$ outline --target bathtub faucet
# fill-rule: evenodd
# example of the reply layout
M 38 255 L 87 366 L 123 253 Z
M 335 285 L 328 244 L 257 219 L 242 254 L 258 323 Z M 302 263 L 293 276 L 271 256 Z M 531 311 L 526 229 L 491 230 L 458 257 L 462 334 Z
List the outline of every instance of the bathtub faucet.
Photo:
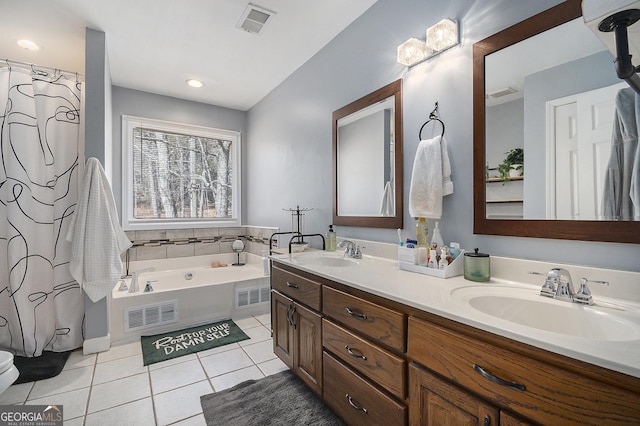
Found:
M 133 271 L 132 274 L 131 283 L 129 287 L 129 293 L 134 293 L 138 292 L 139 289 L 138 284 L 138 280 L 139 274 L 146 272 L 150 272 L 155 271 L 155 267 L 148 267 L 150 268 L 139 269 L 141 270 Z

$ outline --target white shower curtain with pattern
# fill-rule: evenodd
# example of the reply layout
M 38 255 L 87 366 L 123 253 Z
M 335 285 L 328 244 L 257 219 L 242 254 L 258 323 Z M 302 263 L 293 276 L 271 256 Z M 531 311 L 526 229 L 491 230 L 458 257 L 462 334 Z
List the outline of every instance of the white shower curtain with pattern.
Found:
M 84 297 L 80 286 L 72 277 L 69 271 L 71 248 L 65 237 L 78 197 L 81 82 L 58 74 L 48 74 L 9 66 L 0 69 L 0 332 L 0 348 L 21 356 L 34 357 L 45 351 L 61 352 L 80 347 L 83 341 L 82 328 L 84 313 Z

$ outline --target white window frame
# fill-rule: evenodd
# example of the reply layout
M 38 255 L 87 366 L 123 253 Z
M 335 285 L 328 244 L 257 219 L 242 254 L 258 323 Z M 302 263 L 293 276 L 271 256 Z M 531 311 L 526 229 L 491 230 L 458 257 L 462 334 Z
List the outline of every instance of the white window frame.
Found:
M 241 162 L 241 132 L 234 131 L 146 118 L 127 115 L 122 115 L 122 215 L 123 229 L 128 230 L 173 229 L 211 227 L 236 227 L 241 226 Z M 133 128 L 142 126 L 168 132 L 232 141 L 232 194 L 232 216 L 228 218 L 204 218 L 136 219 L 133 214 L 133 199 L 131 195 L 133 190 Z

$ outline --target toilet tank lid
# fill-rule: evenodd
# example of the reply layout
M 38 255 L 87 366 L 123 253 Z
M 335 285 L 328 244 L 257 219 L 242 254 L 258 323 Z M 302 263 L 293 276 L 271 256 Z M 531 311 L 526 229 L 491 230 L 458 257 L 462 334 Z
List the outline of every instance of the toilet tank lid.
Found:
M 14 355 L 10 353 L 5 351 L 0 351 L 0 373 L 4 372 L 4 371 L 10 369 L 13 364 Z

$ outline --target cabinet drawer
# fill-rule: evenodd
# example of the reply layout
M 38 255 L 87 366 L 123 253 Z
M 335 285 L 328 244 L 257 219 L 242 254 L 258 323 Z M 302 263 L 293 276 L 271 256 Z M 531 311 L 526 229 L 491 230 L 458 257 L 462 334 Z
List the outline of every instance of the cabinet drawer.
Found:
M 330 351 L 344 362 L 402 400 L 405 396 L 405 381 L 406 361 L 399 357 L 379 347 L 335 324 L 325 318 L 323 322 L 323 347 Z
M 334 289 L 326 286 L 323 290 L 323 311 L 326 315 L 331 317 L 353 329 L 358 331 L 365 335 L 377 340 L 390 347 L 405 352 L 405 315 L 399 312 L 381 306 Z
M 445 377 L 491 401 L 531 420 L 545 424 L 640 424 L 640 395 L 522 356 L 415 318 L 410 317 L 408 329 L 408 353 L 409 357 Z
M 406 424 L 407 412 L 406 407 L 385 394 L 370 384 L 350 369 L 327 353 L 323 351 L 324 385 L 324 399 L 326 404 L 350 425 L 381 425 L 386 426 Z
M 295 274 L 285 271 L 274 266 L 271 272 L 271 284 L 272 288 L 310 307 L 315 310 L 319 311 L 321 306 L 321 285 L 318 283 Z

